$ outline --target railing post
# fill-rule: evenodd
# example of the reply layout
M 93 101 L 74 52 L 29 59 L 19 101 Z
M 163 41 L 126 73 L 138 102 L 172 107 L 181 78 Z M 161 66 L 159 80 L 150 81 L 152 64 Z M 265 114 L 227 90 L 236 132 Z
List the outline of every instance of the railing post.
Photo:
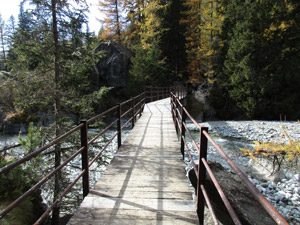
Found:
M 177 122 L 178 114 L 178 109 L 177 111 L 179 104 L 178 105 L 178 100 L 179 99 L 175 98 L 175 107 L 176 105 L 175 110 L 175 125 L 177 136 L 178 138 L 178 131 L 179 133 L 178 129 L 179 130 Z
M 146 94 L 146 86 L 144 86 L 144 97 L 145 99 L 147 95 Z M 146 102 L 146 99 L 145 100 Z
M 144 92 L 143 95 L 142 108 L 142 113 L 144 111 L 144 107 L 146 103 L 146 92 Z
M 153 90 L 152 86 L 151 85 L 150 90 L 151 102 L 153 101 L 153 94 L 152 96 Z
M 82 120 L 79 122 L 83 124 L 83 127 L 81 127 L 81 147 L 85 147 L 84 148 L 81 154 L 82 156 L 82 170 L 84 170 L 86 171 L 83 176 L 82 178 L 83 180 L 83 197 L 87 196 L 89 192 L 89 168 L 88 149 L 88 127 L 87 120 Z
M 181 152 L 184 160 L 184 149 L 185 145 L 184 142 L 184 138 L 182 137 L 185 137 L 185 127 L 184 125 L 186 121 L 186 113 L 184 109 L 186 108 L 183 105 L 182 110 L 182 115 L 181 132 L 182 130 L 181 137 Z
M 132 113 L 132 128 L 134 128 L 135 122 L 135 111 L 134 107 L 135 109 L 134 104 L 134 98 L 132 98 L 131 101 L 131 105 L 132 111 L 131 109 Z
M 204 136 L 203 131 L 208 131 L 208 128 L 206 127 L 201 127 L 200 132 L 200 152 L 198 166 L 198 174 L 199 176 L 197 184 L 197 212 L 199 220 L 200 225 L 203 225 L 204 221 L 204 198 L 203 194 L 201 190 L 201 185 L 203 185 L 205 184 L 206 174 L 206 169 L 201 159 L 204 158 L 206 159 L 207 157 L 207 139 L 205 135 Z
M 173 120 L 174 123 L 174 116 L 173 109 L 174 111 L 173 101 L 173 97 L 171 94 L 170 99 L 171 107 L 171 111 Z
M 139 115 L 141 118 L 142 110 L 143 100 L 142 102 L 143 98 L 143 93 L 141 93 L 139 99 L 139 106 L 140 104 L 139 111 L 140 111 Z
M 164 92 L 164 98 L 167 98 L 168 96 L 168 90 L 167 92 L 168 88 L 169 87 L 165 87 Z
M 179 99 L 181 99 L 181 86 L 178 86 L 179 92 Z
M 184 87 L 180 86 L 180 98 L 183 98 L 183 88 Z
M 187 96 L 188 92 L 188 83 L 186 82 L 185 92 L 185 96 Z
M 156 88 L 157 100 L 161 99 L 159 97 L 159 87 Z
M 121 121 L 121 104 L 119 104 L 117 110 L 118 121 L 117 124 L 118 140 L 118 148 L 120 148 L 122 139 L 120 138 L 122 138 L 122 134 Z

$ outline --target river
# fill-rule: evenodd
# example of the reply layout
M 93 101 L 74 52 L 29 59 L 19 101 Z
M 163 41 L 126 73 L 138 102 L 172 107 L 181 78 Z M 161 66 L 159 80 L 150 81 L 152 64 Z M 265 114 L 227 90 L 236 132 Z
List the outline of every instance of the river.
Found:
M 238 167 L 252 167 L 248 157 L 242 157 L 242 152 L 239 148 L 245 148 L 252 149 L 253 143 L 248 136 L 255 135 L 258 137 L 263 137 L 262 132 L 267 130 L 269 134 L 269 128 L 273 131 L 278 126 L 277 123 L 261 121 L 262 122 L 250 121 L 247 122 L 227 122 L 226 129 L 219 130 L 220 126 L 213 128 L 211 124 L 210 130 L 214 132 L 210 134 L 216 142 L 232 160 L 236 163 Z M 103 172 L 105 171 L 108 164 L 117 150 L 117 140 L 115 139 L 108 147 L 107 151 L 105 151 L 101 159 L 95 162 L 90 171 L 90 183 L 92 188 Z M 80 203 L 82 197 L 81 184 L 79 183 L 67 197 L 62 210 L 62 215 L 71 214 Z M 299 184 L 292 176 L 296 177 L 293 172 L 288 179 L 284 178 L 275 183 L 271 181 L 266 183 L 269 187 L 272 183 L 274 190 L 278 190 L 285 192 L 288 187 L 292 185 L 298 188 Z M 70 180 L 74 179 L 81 170 L 81 159 L 79 155 L 74 160 L 71 167 L 67 167 L 65 171 L 68 175 L 68 179 Z M 226 162 L 220 156 L 220 155 L 212 145 L 208 142 L 208 160 L 212 160 L 218 162 L 228 169 L 230 169 Z M 284 212 L 285 209 L 280 202 L 276 202 L 277 194 L 278 191 L 274 191 L 273 195 L 266 194 L 267 199 L 272 202 L 281 213 L 289 213 L 285 215 L 299 215 L 299 212 L 294 212 L 292 207 L 288 212 Z M 0 135 L 0 150 L 6 145 L 12 145 L 18 143 L 18 139 L 19 135 Z M 52 196 L 49 191 L 52 187 L 47 185 L 43 187 L 42 195 L 45 203 L 49 204 L 52 200 Z M 286 129 L 289 130 L 294 135 L 299 135 L 299 131 L 297 134 L 296 124 L 290 123 L 286 123 Z M 190 141 L 189 146 L 192 152 L 193 158 L 196 163 L 198 162 L 198 155 Z M 193 136 L 197 143 L 199 140 L 199 131 L 193 128 L 191 128 Z M 262 184 L 262 182 L 250 177 L 249 178 L 259 189 Z M 15 155 L 22 155 L 22 148 L 18 148 L 10 151 Z M 111 137 L 115 134 L 116 130 L 115 128 L 108 131 L 106 135 L 107 138 Z M 185 154 L 186 171 L 191 168 L 187 154 Z M 100 148 L 90 148 L 90 152 L 94 155 L 98 153 Z M 122 140 L 124 141 L 126 136 L 130 131 L 129 127 L 124 130 Z M 295 201 L 291 200 L 291 207 L 299 206 L 299 200 Z M 104 144 L 104 138 L 99 138 L 100 146 Z M 89 133 L 96 133 L 97 129 L 91 129 Z M 273 136 L 280 136 L 280 128 L 278 128 L 278 134 Z M 231 136 L 231 137 L 226 134 L 231 129 Z M 238 131 L 239 136 L 235 135 L 234 130 Z M 256 129 L 251 128 L 252 123 L 255 125 Z M 25 134 L 21 134 L 21 138 L 25 136 Z M 295 192 L 294 197 L 299 195 Z

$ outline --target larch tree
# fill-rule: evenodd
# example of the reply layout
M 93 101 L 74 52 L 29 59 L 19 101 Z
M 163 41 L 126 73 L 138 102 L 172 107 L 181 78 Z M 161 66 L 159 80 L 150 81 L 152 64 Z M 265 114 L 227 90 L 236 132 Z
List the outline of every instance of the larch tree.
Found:
M 202 66 L 203 75 L 211 84 L 216 76 L 216 68 L 220 51 L 222 44 L 220 37 L 222 22 L 224 18 L 221 13 L 220 9 L 222 5 L 217 2 L 219 1 L 213 0 L 202 0 L 200 11 L 201 19 L 200 27 L 201 37 L 200 43 L 199 50 L 201 56 Z
M 122 40 L 122 38 L 121 34 L 124 23 L 123 17 L 122 14 L 123 10 L 122 9 L 123 4 L 123 0 L 100 0 L 99 3 L 99 10 L 104 13 L 105 13 L 106 16 L 104 21 L 104 26 L 102 31 L 100 35 L 100 39 L 107 40 L 113 40 L 120 44 Z
M 188 70 L 190 77 L 190 82 L 202 82 L 207 80 L 212 82 L 215 75 L 215 68 L 222 44 L 220 40 L 219 36 L 221 29 L 223 18 L 222 14 L 220 13 L 220 9 L 221 5 L 218 0 L 190 0 L 185 3 L 188 10 L 185 12 L 186 16 L 182 21 L 186 26 L 186 49 L 188 57 Z
M 199 14 L 202 0 L 190 0 L 185 3 L 187 10 L 185 13 L 185 18 L 180 21 L 185 25 L 186 29 L 186 34 L 185 32 L 186 40 L 186 49 L 188 65 L 187 68 L 187 72 L 189 73 L 190 81 L 196 80 L 196 81 L 200 80 L 203 75 L 202 66 L 201 68 L 202 61 L 200 53 L 198 50 L 201 45 L 201 30 L 199 24 L 201 24 L 201 15 Z
M 125 23 L 126 25 L 123 34 L 124 39 L 123 44 L 134 52 L 135 52 L 135 50 L 139 44 L 140 38 L 140 25 L 144 23 L 144 10 L 146 7 L 148 3 L 148 1 L 144 0 L 124 0 L 123 8 L 124 10 L 124 14 L 126 15 L 125 19 Z
M 162 18 L 158 16 L 161 9 L 162 11 L 165 6 L 160 5 L 159 1 L 151 1 L 143 10 L 144 19 L 138 24 L 140 32 L 140 38 L 138 47 L 136 49 L 136 53 L 132 60 L 132 68 L 130 72 L 131 80 L 135 80 L 133 81 L 145 85 L 150 85 L 150 84 L 159 86 L 163 85 L 167 85 L 169 81 L 166 78 L 165 61 L 162 57 L 161 50 L 159 44 L 161 38 L 162 32 L 162 28 L 161 24 Z

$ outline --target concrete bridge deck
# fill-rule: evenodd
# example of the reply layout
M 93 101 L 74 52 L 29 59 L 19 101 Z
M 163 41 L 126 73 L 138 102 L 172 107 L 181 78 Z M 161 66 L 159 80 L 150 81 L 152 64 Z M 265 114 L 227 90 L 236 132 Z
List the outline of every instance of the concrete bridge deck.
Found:
M 180 145 L 177 139 L 170 109 L 170 98 L 148 103 L 141 117 L 134 128 L 129 134 L 105 172 L 95 186 L 85 198 L 78 210 L 70 220 L 68 224 L 72 225 L 97 224 L 180 224 L 198 224 L 198 219 L 192 195 L 185 172 L 185 166 L 180 151 Z

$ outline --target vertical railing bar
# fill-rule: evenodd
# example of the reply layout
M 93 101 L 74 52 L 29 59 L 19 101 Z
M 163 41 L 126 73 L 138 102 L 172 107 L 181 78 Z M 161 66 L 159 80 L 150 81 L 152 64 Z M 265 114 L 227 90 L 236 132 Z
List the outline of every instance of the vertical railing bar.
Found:
M 181 86 L 178 86 L 179 90 L 179 99 L 181 99 Z
M 181 123 L 182 121 L 181 128 L 181 132 L 182 130 L 181 137 L 181 153 L 183 157 L 184 160 L 184 151 L 185 145 L 184 141 L 185 135 L 185 127 L 184 125 L 186 121 L 186 114 L 184 110 L 182 108 L 182 119 Z
M 135 122 L 135 111 L 134 107 L 135 109 L 134 102 L 134 98 L 132 98 L 131 101 L 132 115 L 132 128 L 134 128 Z
M 89 171 L 88 146 L 88 127 L 87 120 L 82 120 L 79 122 L 84 124 L 81 128 L 81 147 L 85 147 L 84 148 L 81 154 L 82 154 L 82 170 L 86 170 L 86 172 L 82 177 L 83 193 L 83 197 L 87 196 L 89 192 Z
M 153 102 L 153 94 L 152 96 L 153 91 L 153 87 L 151 85 L 150 90 L 151 102 Z
M 197 212 L 199 220 L 200 225 L 203 225 L 204 223 L 204 199 L 205 201 L 203 194 L 201 190 L 201 185 L 205 186 L 206 169 L 201 159 L 204 158 L 206 159 L 207 155 L 207 139 L 205 135 L 204 136 L 203 131 L 208 131 L 208 128 L 206 127 L 201 127 L 200 130 L 200 150 L 198 166 L 198 171 L 199 177 L 197 181 Z
M 141 93 L 139 100 L 139 109 L 140 113 L 139 114 L 139 119 L 141 117 L 142 113 L 142 104 L 143 106 L 142 102 L 143 98 L 143 93 Z
M 145 98 L 146 89 L 146 86 L 143 87 L 143 93 Z
M 117 124 L 118 140 L 118 148 L 120 148 L 122 140 L 122 133 L 121 118 L 121 104 L 119 104 L 117 110 L 117 114 L 118 120 Z
M 144 112 L 144 107 L 146 103 L 146 92 L 144 92 L 143 104 L 142 108 L 143 106 L 143 110 Z
M 178 103 L 178 99 L 175 98 L 175 106 L 176 104 L 175 108 L 176 106 L 175 113 L 175 122 L 177 120 L 179 116 L 178 115 L 178 111 L 177 111 L 179 104 Z M 178 128 L 179 130 L 177 123 L 175 123 L 176 133 L 178 137 L 178 131 L 179 133 Z

